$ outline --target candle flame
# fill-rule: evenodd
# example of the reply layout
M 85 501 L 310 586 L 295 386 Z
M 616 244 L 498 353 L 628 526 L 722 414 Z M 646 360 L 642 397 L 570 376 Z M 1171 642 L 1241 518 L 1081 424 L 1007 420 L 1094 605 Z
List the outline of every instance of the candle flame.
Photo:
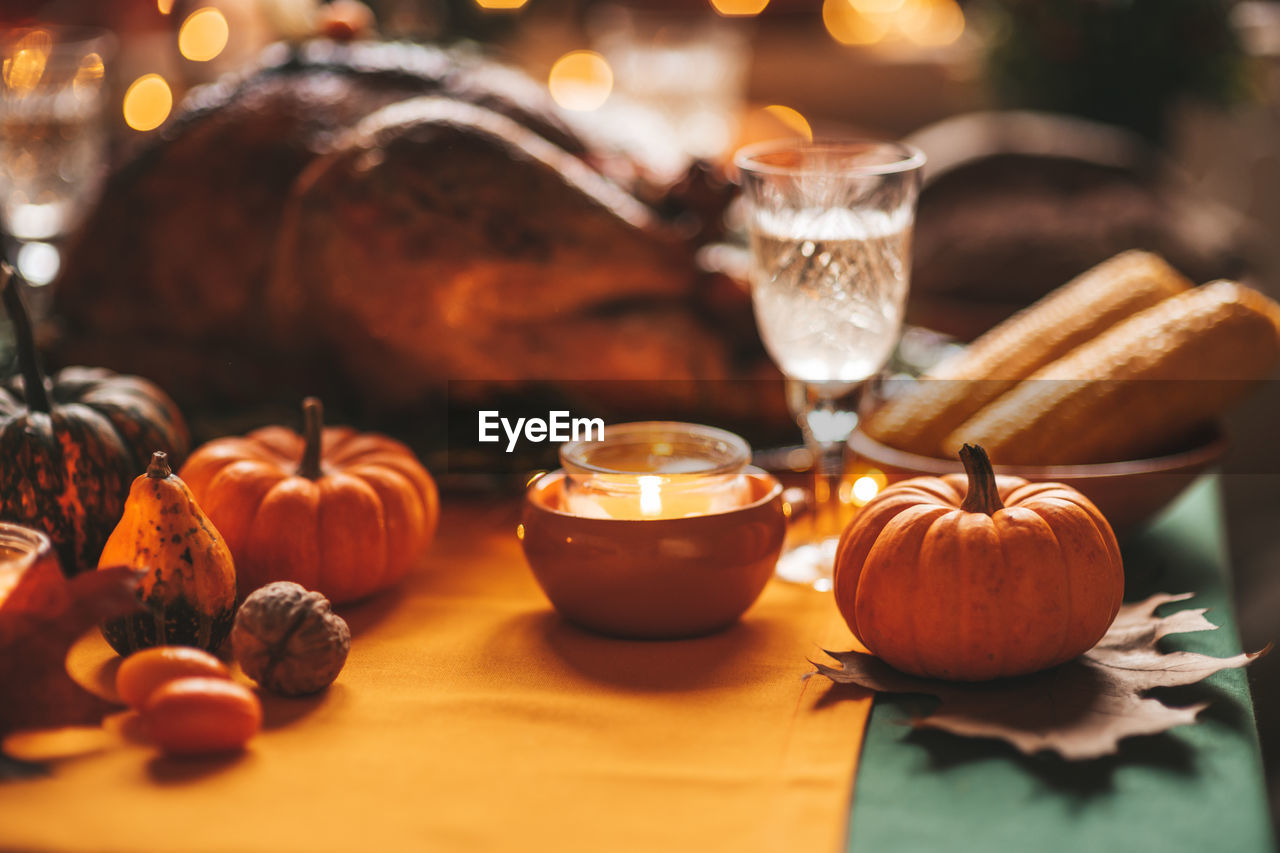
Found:
M 640 510 L 643 517 L 656 517 L 662 514 L 662 503 L 660 489 L 662 478 L 654 475 L 643 475 L 638 478 L 640 493 Z

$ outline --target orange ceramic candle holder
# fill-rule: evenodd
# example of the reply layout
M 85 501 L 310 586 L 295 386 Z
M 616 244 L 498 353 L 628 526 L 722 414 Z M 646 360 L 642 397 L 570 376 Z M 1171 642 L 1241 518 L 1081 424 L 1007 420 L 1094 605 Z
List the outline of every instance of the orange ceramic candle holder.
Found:
M 585 517 L 564 511 L 565 472 L 557 471 L 537 479 L 527 490 L 520 531 L 524 552 L 536 578 L 557 611 L 570 622 L 606 635 L 638 639 L 671 639 L 703 635 L 730 626 L 756 601 L 772 574 L 783 543 L 786 526 L 781 485 L 772 475 L 752 467 L 743 471 L 750 488 L 749 503 L 721 512 L 677 518 L 629 519 Z

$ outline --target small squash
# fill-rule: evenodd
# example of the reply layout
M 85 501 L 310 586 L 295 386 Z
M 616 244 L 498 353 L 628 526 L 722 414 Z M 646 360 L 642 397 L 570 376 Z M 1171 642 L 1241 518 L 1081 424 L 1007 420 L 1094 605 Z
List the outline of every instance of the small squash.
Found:
M 890 486 L 864 507 L 842 535 L 835 564 L 834 595 L 842 616 L 868 650 L 897 669 L 925 677 L 972 681 L 1027 674 L 1063 663 L 1088 650 L 1103 636 L 1117 613 L 1123 594 L 1123 569 L 1118 546 L 1109 524 L 1088 499 L 1072 488 L 1056 483 L 1031 483 L 1015 477 L 996 478 L 983 448 L 966 445 L 960 453 L 968 479 L 959 475 L 915 478 Z
M 171 472 L 164 452 L 155 452 L 146 473 L 133 481 L 123 515 L 103 550 L 99 568 L 122 565 L 147 570 L 138 591 L 146 611 L 104 624 L 103 635 L 121 655 L 159 645 L 187 645 L 214 652 L 230 631 L 235 610 L 236 576 L 231 551 L 181 479 Z
M 283 427 L 265 427 L 240 438 L 221 438 L 204 445 L 193 453 L 180 473 L 225 538 L 235 558 L 242 589 L 251 590 L 274 581 L 289 580 L 319 592 L 337 604 L 362 598 L 399 581 L 422 555 L 433 536 L 439 511 L 435 482 L 406 446 L 389 438 L 344 427 L 323 429 L 321 401 L 309 397 L 303 404 L 305 429 L 301 436 Z
M 40 366 L 29 319 L 18 292 L 18 282 L 8 267 L 0 264 L 0 282 L 4 305 L 15 332 L 19 376 L 0 386 L 0 512 L 0 518 L 42 529 L 53 540 L 63 571 L 69 575 L 96 566 L 105 541 L 121 515 L 130 477 L 145 466 L 153 450 L 160 449 L 180 459 L 190 444 L 184 421 L 173 402 L 153 384 L 137 377 L 118 375 L 102 369 L 68 367 L 48 381 Z

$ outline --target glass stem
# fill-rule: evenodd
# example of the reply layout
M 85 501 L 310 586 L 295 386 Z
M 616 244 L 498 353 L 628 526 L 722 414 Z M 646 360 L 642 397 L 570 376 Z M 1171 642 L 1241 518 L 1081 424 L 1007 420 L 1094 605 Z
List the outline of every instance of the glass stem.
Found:
M 846 519 L 840 491 L 843 481 L 845 447 L 849 436 L 857 425 L 858 401 L 863 383 L 830 386 L 795 383 L 791 388 L 791 406 L 802 428 L 806 444 L 812 458 L 813 483 L 812 542 L 840 535 Z
M 810 441 L 810 451 L 813 458 L 813 494 L 814 498 L 813 527 L 815 541 L 821 541 L 840 534 L 843 528 L 843 516 L 840 490 L 842 485 L 844 468 L 844 442 L 829 441 L 825 442 Z

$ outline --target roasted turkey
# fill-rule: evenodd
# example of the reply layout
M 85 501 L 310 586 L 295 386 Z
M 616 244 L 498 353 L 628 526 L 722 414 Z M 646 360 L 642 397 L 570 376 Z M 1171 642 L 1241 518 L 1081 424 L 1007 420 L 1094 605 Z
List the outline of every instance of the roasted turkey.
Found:
M 733 374 L 732 346 L 702 306 L 693 247 L 647 205 L 601 173 L 589 144 L 557 117 L 544 88 L 514 69 L 463 51 L 408 44 L 313 42 L 296 49 L 276 47 L 256 69 L 196 91 L 156 140 L 115 173 L 70 251 L 57 291 L 63 360 L 104 364 L 154 377 L 199 417 L 325 392 L 358 419 L 374 421 L 417 408 L 447 392 L 447 381 L 716 380 Z M 664 403 L 687 399 L 650 382 L 645 393 L 654 416 L 673 416 Z

